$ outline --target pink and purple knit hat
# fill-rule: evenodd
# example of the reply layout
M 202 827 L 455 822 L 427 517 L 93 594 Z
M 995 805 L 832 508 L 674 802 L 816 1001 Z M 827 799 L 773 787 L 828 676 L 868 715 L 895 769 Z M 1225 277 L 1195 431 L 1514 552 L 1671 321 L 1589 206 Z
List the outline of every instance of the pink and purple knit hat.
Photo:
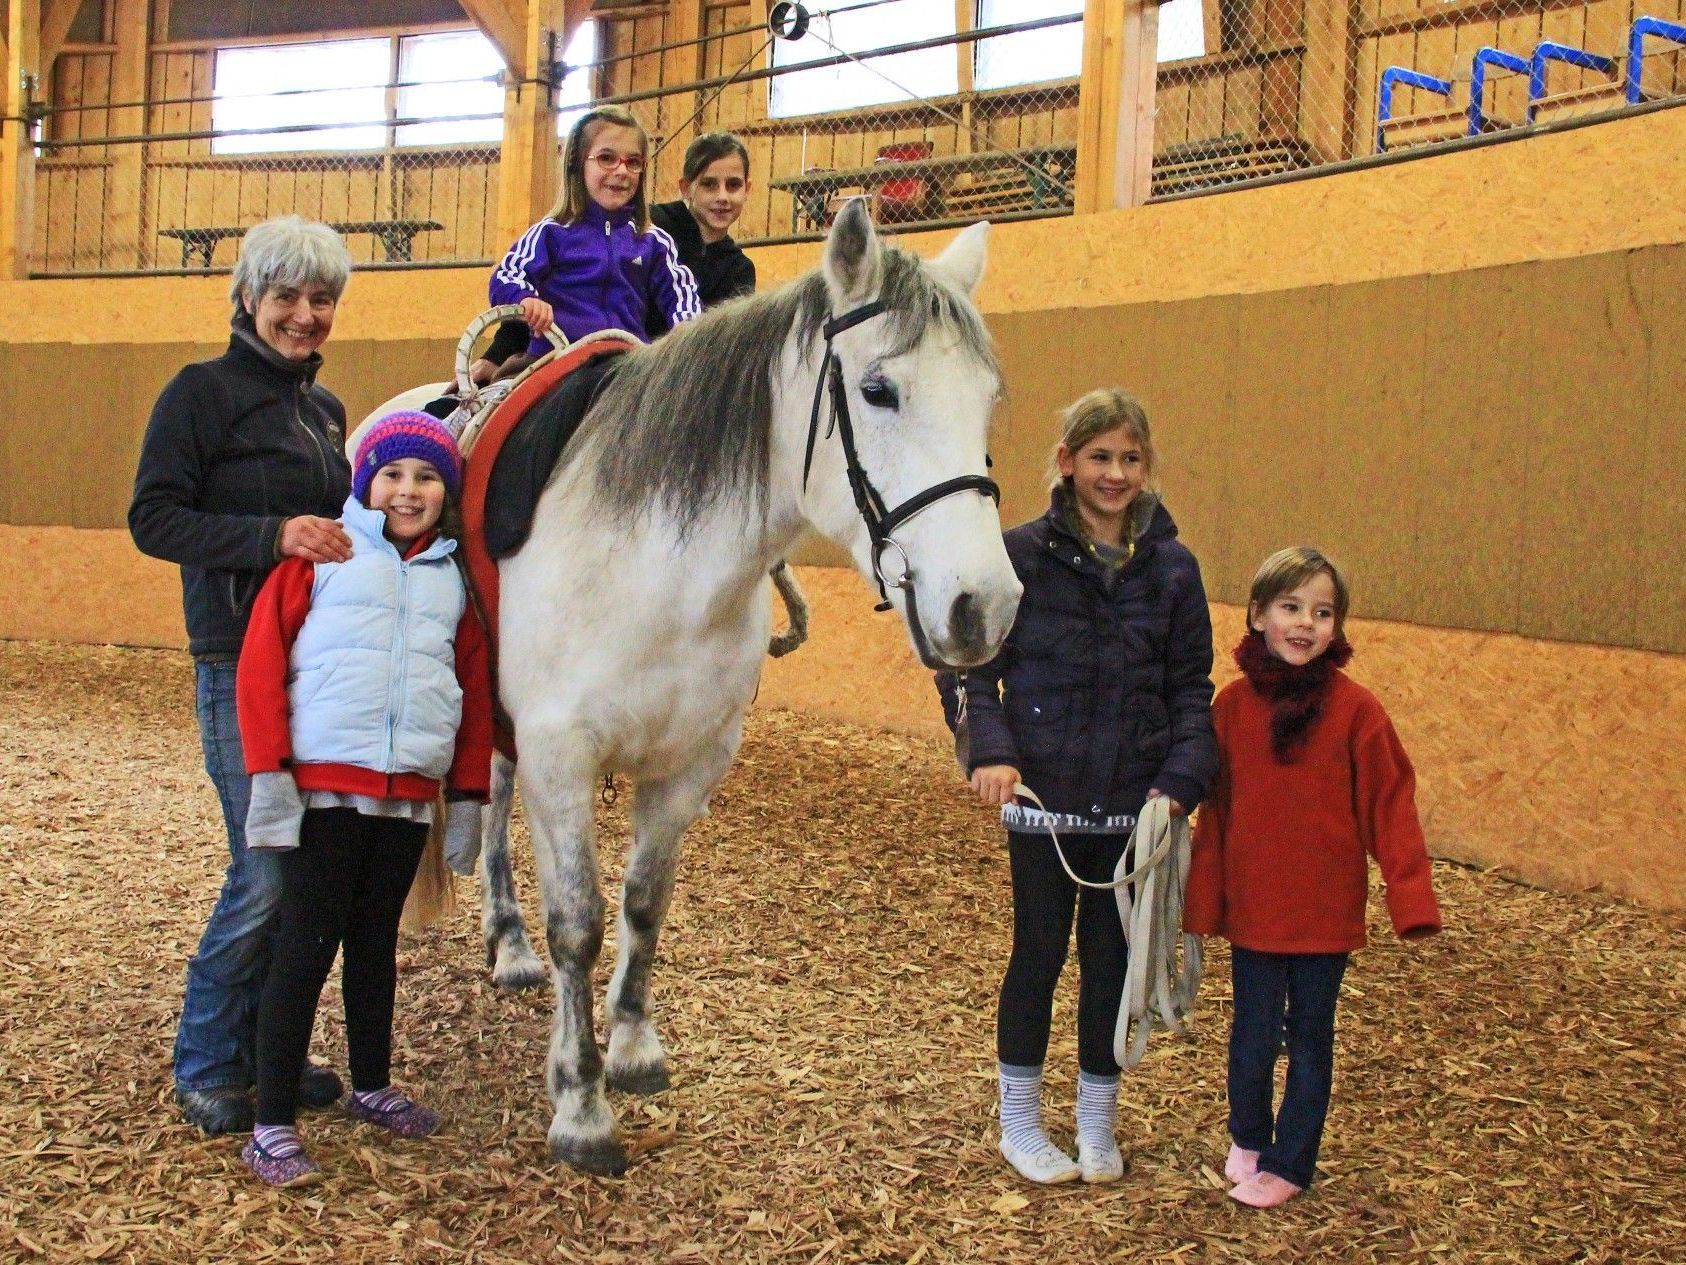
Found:
M 460 494 L 462 461 L 454 439 L 442 422 L 428 414 L 417 411 L 399 411 L 385 416 L 371 426 L 358 443 L 353 464 L 353 493 L 359 502 L 367 504 L 369 486 L 376 472 L 383 466 L 403 458 L 415 458 L 429 462 L 439 473 L 453 499 Z

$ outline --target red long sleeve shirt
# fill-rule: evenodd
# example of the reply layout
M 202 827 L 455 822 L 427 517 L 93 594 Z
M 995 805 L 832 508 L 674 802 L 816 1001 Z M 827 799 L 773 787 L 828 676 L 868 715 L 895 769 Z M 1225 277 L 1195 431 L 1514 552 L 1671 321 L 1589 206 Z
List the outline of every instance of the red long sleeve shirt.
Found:
M 382 798 L 428 801 L 437 795 L 440 782 L 420 774 L 400 772 L 389 774 L 350 764 L 292 764 L 287 683 L 292 645 L 310 610 L 315 565 L 300 558 L 287 558 L 273 571 L 255 602 L 239 660 L 236 691 L 237 712 L 248 774 L 290 768 L 301 790 L 317 790 Z M 470 604 L 466 604 L 454 636 L 455 675 L 462 690 L 462 717 L 456 736 L 453 763 L 444 783 L 450 790 L 484 801 L 489 791 L 492 727 L 491 691 L 487 639 Z M 413 546 L 410 556 L 427 547 L 426 539 Z
M 1322 953 L 1350 951 L 1366 944 L 1367 857 L 1375 857 L 1386 883 L 1386 897 L 1395 932 L 1409 939 L 1441 929 L 1427 853 L 1414 802 L 1415 772 L 1383 707 L 1368 690 L 1337 671 L 1309 740 L 1291 765 L 1277 762 L 1270 748 L 1271 703 L 1243 677 L 1226 686 L 1213 701 L 1213 718 L 1220 749 L 1219 780 L 1197 815 L 1184 915 L 1185 931 L 1218 935 L 1258 953 Z

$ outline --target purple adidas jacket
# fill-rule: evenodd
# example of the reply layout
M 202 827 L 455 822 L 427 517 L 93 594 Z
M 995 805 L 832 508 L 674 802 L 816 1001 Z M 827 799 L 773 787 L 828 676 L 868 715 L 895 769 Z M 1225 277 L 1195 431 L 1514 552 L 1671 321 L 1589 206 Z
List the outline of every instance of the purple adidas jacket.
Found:
M 493 273 L 489 287 L 491 305 L 513 304 L 534 295 L 553 305 L 556 324 L 570 341 L 609 327 L 656 335 L 697 316 L 702 309 L 694 277 L 680 261 L 677 248 L 668 233 L 654 226 L 641 235 L 636 231 L 630 209 L 609 213 L 592 204 L 578 220 L 566 225 L 547 218 L 534 225 L 517 241 Z M 533 355 L 549 350 L 549 341 L 535 338 L 528 348 Z

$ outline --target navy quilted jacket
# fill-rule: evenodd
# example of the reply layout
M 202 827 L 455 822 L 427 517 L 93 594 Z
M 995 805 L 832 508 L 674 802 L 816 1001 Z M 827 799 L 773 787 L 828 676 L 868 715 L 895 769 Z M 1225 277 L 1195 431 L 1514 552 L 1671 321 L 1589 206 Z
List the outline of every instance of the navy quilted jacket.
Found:
M 1051 811 L 1096 819 L 1137 813 L 1154 786 L 1192 810 L 1204 796 L 1218 769 L 1211 715 L 1213 650 L 1209 611 L 1197 561 L 1182 542 L 1166 508 L 1146 493 L 1140 501 L 1135 551 L 1109 592 L 1099 563 L 1066 520 L 1061 488 L 1046 515 L 1005 532 L 1007 550 L 1024 590 L 1014 626 L 994 662 L 966 674 L 969 738 L 967 772 L 991 763 L 1013 765 Z M 950 726 L 954 726 L 954 676 L 938 674 Z

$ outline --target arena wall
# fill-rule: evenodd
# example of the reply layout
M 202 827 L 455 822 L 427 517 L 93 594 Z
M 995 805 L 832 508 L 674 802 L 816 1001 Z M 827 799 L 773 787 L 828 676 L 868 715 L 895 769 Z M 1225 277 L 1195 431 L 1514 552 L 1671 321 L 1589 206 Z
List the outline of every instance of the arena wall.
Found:
M 979 297 L 998 339 L 1008 387 L 993 448 L 1011 522 L 1038 511 L 1054 409 L 1087 386 L 1120 381 L 1142 394 L 1156 422 L 1166 493 L 1219 601 L 1234 604 L 1262 553 L 1289 540 L 1317 539 L 1351 566 L 1368 641 L 1356 668 L 1396 710 L 1418 757 L 1436 850 L 1561 886 L 1597 885 L 1673 909 L 1686 903 L 1668 860 L 1681 854 L 1682 777 L 1656 754 L 1678 748 L 1686 680 L 1684 446 L 1674 415 L 1686 384 L 1686 213 L 1677 178 L 1686 110 L 1674 110 L 1359 172 L 1098 216 L 1003 225 L 993 234 L 993 268 Z M 221 347 L 227 310 L 226 277 L 0 282 L 0 543 L 12 563 L 0 573 L 0 636 L 170 646 L 184 641 L 172 568 L 136 556 L 122 527 L 135 455 L 152 399 L 177 366 Z M 456 331 L 484 294 L 477 270 L 430 270 L 357 276 L 329 346 L 325 379 L 356 416 L 420 377 L 443 377 Z M 818 646 L 770 670 L 763 701 L 931 733 L 931 700 L 894 627 L 859 622 L 866 596 L 847 577 L 812 570 Z M 813 264 L 815 246 L 759 251 L 763 281 L 774 284 Z

